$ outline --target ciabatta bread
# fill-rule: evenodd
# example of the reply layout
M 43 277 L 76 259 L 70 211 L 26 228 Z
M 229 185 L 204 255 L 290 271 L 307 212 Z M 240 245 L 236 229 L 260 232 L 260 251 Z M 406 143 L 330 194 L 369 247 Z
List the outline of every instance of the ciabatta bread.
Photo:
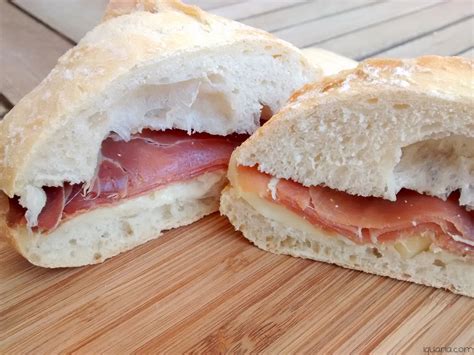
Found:
M 251 133 L 258 127 L 262 106 L 268 106 L 274 113 L 287 100 L 293 90 L 320 77 L 320 70 L 309 62 L 295 47 L 265 32 L 202 11 L 198 8 L 185 5 L 177 1 L 142 1 L 121 2 L 131 6 L 110 7 L 106 21 L 91 31 L 72 49 L 59 59 L 58 64 L 39 86 L 21 100 L 0 123 L 0 190 L 10 197 L 19 196 L 21 204 L 28 209 L 28 223 L 33 226 L 45 200 L 42 186 L 60 186 L 66 181 L 73 183 L 90 182 L 96 169 L 101 142 L 111 132 L 116 132 L 125 139 L 144 128 L 159 130 L 172 128 L 223 135 L 234 132 Z

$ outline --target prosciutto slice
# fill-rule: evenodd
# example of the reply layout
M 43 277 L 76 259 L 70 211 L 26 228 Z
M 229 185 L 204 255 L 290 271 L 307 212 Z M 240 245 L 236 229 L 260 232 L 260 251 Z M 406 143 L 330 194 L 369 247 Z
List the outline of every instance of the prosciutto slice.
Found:
M 380 198 L 355 196 L 323 186 L 306 187 L 293 181 L 283 179 L 273 180 L 271 176 L 260 172 L 256 167 L 250 167 L 238 166 L 238 178 L 240 186 L 245 190 L 253 192 L 270 201 L 284 206 L 296 213 L 320 228 L 341 234 L 358 243 L 388 242 L 396 240 L 400 236 L 407 236 L 429 230 L 433 231 L 436 236 L 435 242 L 440 247 L 461 254 L 474 254 L 474 212 L 466 210 L 459 206 L 457 193 L 452 194 L 446 201 L 405 189 L 398 192 L 396 201 L 390 201 Z
M 47 203 L 39 215 L 37 229 L 41 231 L 50 231 L 54 229 L 64 220 L 72 216 L 101 206 L 115 203 L 124 199 L 138 196 L 172 183 L 191 179 L 203 173 L 226 168 L 232 152 L 246 137 L 240 135 L 218 136 L 202 133 L 188 134 L 184 131 L 176 130 L 157 131 L 145 130 L 141 133 L 133 135 L 129 141 L 125 141 L 113 134 L 102 143 L 100 160 L 96 176 L 88 188 L 80 184 L 74 185 L 66 184 L 61 187 L 44 187 L 47 197 Z M 8 218 L 9 224 L 24 222 L 24 212 L 18 204 L 17 199 L 10 199 L 10 213 Z

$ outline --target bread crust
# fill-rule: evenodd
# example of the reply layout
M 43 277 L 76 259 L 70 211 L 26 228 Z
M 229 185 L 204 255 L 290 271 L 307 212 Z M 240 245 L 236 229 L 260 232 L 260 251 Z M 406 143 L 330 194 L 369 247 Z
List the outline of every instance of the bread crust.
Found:
M 343 88 L 344 84 L 354 85 L 354 90 L 363 89 L 367 86 L 378 88 L 382 90 L 386 87 L 402 87 L 409 91 L 422 93 L 432 91 L 445 96 L 450 96 L 456 99 L 466 100 L 472 95 L 473 81 L 472 75 L 474 63 L 473 59 L 461 57 L 446 57 L 431 55 L 410 59 L 376 58 L 367 59 L 359 64 L 356 68 L 343 71 L 335 75 L 324 78 L 321 81 L 307 84 L 293 94 L 289 101 L 312 106 L 314 105 L 314 100 L 321 100 L 322 93 L 328 96 L 340 96 L 339 90 Z M 397 79 L 397 70 L 400 75 Z
M 330 187 L 356 195 L 381 197 L 395 201 L 397 192 L 403 187 L 443 198 L 456 189 L 461 190 L 461 204 L 474 209 L 473 176 L 469 173 L 474 166 L 474 104 L 474 60 L 456 57 L 425 56 L 413 59 L 370 59 L 362 62 L 355 68 L 307 85 L 293 94 L 288 104 L 233 153 L 238 164 L 250 166 L 258 165 L 259 170 L 277 177 L 294 180 L 306 186 L 324 184 Z M 457 140 L 457 144 L 464 147 L 454 154 L 453 159 L 464 160 L 446 168 L 443 178 L 449 180 L 449 173 L 462 170 L 455 186 L 450 186 L 450 181 L 439 181 L 437 189 L 421 180 L 415 181 L 417 175 L 428 181 L 432 170 L 442 170 L 443 166 L 438 166 L 434 169 L 426 164 L 436 161 L 436 156 L 416 162 L 421 171 L 405 171 L 398 175 L 396 169 L 400 167 L 407 149 L 418 149 L 417 143 L 443 146 L 441 139 Z M 407 176 L 413 181 L 403 181 Z
M 205 21 L 205 12 L 200 9 L 199 7 L 185 4 L 178 0 L 110 0 L 107 6 L 103 19 L 103 22 L 113 18 L 129 14 L 139 11 L 144 11 L 152 13 L 169 10 L 177 10 L 194 17 L 199 20 Z

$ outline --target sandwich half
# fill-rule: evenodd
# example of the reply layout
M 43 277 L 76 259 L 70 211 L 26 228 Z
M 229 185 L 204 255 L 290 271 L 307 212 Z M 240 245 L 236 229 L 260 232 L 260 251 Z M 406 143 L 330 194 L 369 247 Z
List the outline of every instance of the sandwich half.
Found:
M 159 236 L 162 231 L 188 224 L 218 210 L 220 192 L 226 181 L 226 171 L 231 152 L 268 117 L 279 109 L 295 89 L 320 77 L 320 70 L 309 62 L 295 47 L 264 32 L 205 12 L 177 1 L 112 1 L 103 22 L 90 32 L 72 49 L 59 59 L 58 64 L 40 85 L 21 100 L 0 123 L 0 233 L 31 263 L 45 267 L 68 267 L 97 263 Z
M 293 95 L 289 103 L 233 153 L 228 173 L 230 184 L 222 193 L 220 210 L 245 237 L 264 250 L 336 264 L 344 267 L 445 289 L 468 296 L 474 297 L 474 138 L 473 61 L 455 57 L 429 56 L 406 60 L 374 59 L 364 61 L 356 68 L 308 85 Z

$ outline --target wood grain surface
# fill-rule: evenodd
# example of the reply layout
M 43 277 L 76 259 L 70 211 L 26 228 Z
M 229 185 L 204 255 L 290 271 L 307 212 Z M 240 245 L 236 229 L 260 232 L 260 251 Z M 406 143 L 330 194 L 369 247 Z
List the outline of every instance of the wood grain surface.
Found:
M 318 352 L 323 353 L 372 352 L 377 353 L 396 352 L 423 353 L 423 347 L 460 346 L 474 346 L 474 300 L 443 291 L 366 274 L 312 261 L 266 253 L 254 247 L 230 226 L 224 217 L 214 214 L 190 226 L 168 232 L 157 239 L 99 265 L 74 269 L 48 270 L 32 266 L 5 244 L 0 245 L 1 312 L 0 349 L 3 353 L 39 353 L 64 352 L 91 353 L 166 352 L 170 353 L 193 352 L 238 352 L 247 350 L 270 353 Z
M 192 225 L 167 232 L 161 237 L 99 265 L 81 268 L 50 270 L 32 266 L 0 239 L 0 354 L 104 353 L 109 354 L 136 353 L 213 353 L 236 352 L 345 354 L 350 353 L 395 353 L 418 354 L 446 347 L 457 348 L 457 353 L 474 353 L 474 300 L 443 291 L 344 269 L 326 264 L 266 253 L 254 247 L 231 227 L 225 218 L 215 213 Z M 411 56 L 428 53 L 456 54 L 473 57 L 472 8 L 471 0 L 441 1 L 362 1 L 358 0 L 324 1 L 282 0 L 278 1 L 190 0 L 214 12 L 272 31 L 302 46 L 316 45 L 359 59 L 371 55 Z M 0 117 L 41 80 L 65 51 L 100 18 L 103 0 L 69 0 L 67 8 L 61 7 L 66 0 L 0 0 Z M 317 60 L 335 58 L 324 52 L 311 51 Z
M 201 6 L 211 12 L 267 30 L 302 47 L 320 47 L 359 60 L 372 56 L 385 56 L 402 57 L 426 54 L 460 55 L 472 58 L 474 37 L 472 30 L 472 19 L 474 12 L 472 0 L 383 0 L 339 0 L 335 1 L 317 0 L 249 0 L 245 1 L 229 0 L 188 0 L 187 2 Z M 26 93 L 36 86 L 55 64 L 58 57 L 68 49 L 101 18 L 107 0 L 0 0 L 0 93 L 12 103 L 16 102 Z

